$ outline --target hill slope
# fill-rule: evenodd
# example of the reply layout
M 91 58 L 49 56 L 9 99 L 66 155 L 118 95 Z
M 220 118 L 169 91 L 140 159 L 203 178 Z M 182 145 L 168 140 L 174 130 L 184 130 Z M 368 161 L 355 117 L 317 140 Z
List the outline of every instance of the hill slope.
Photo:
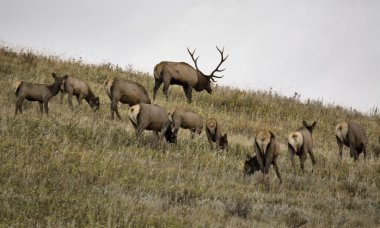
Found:
M 178 106 L 190 108 L 207 118 L 212 116 L 217 118 L 229 135 L 231 147 L 230 152 L 217 152 L 210 150 L 204 133 L 194 140 L 190 140 L 188 132 L 180 131 L 178 145 L 159 145 L 150 132 L 145 132 L 140 144 L 136 141 L 132 127 L 127 118 L 127 106 L 119 104 L 123 121 L 110 121 L 109 100 L 102 88 L 102 83 L 108 78 L 119 76 L 140 82 L 151 93 L 153 86 L 152 76 L 129 69 L 125 70 L 111 64 L 97 65 L 84 64 L 77 60 L 62 60 L 53 56 L 44 56 L 28 52 L 18 52 L 2 47 L 0 51 L 0 168 L 0 225 L 27 225 L 126 226 L 228 226 L 232 227 L 273 226 L 299 226 L 303 224 L 310 226 L 355 226 L 376 227 L 380 225 L 380 162 L 372 154 L 380 133 L 380 116 L 371 117 L 336 106 L 324 106 L 318 101 L 300 102 L 297 97 L 287 98 L 272 92 L 252 91 L 248 92 L 224 87 L 216 87 L 212 95 L 205 93 L 193 93 L 193 104 L 187 104 L 182 89 L 175 86 L 170 87 L 170 98 L 167 102 L 160 90 L 156 103 L 169 109 Z M 49 102 L 50 116 L 40 116 L 37 103 L 25 102 L 24 114 L 14 117 L 15 96 L 12 87 L 13 82 L 17 80 L 50 84 L 52 72 L 76 76 L 88 82 L 95 93 L 100 96 L 101 107 L 99 112 L 93 113 L 85 102 L 73 111 L 68 106 L 66 98 L 61 105 L 58 96 Z M 259 174 L 246 178 L 242 174 L 243 163 L 247 153 L 253 153 L 251 143 L 254 133 L 263 128 L 270 129 L 279 136 L 281 143 L 281 153 L 279 164 L 284 183 L 280 186 L 272 168 L 266 181 Z M 317 120 L 318 124 L 314 134 L 317 164 L 312 174 L 310 158 L 306 162 L 306 172 L 301 174 L 297 158 L 297 173 L 293 172 L 288 159 L 285 139 L 289 132 L 299 127 L 304 119 L 308 121 Z M 346 147 L 342 163 L 337 158 L 337 149 L 333 128 L 339 121 L 348 120 L 358 121 L 366 129 L 371 145 L 369 151 L 371 159 L 354 163 L 350 158 Z

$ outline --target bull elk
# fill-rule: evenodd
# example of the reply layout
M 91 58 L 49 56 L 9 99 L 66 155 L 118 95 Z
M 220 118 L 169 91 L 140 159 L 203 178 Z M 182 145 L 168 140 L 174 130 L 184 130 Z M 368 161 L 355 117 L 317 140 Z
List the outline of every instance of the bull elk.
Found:
M 54 78 L 54 83 L 50 85 L 42 84 L 36 84 L 30 83 L 23 81 L 17 81 L 14 85 L 14 91 L 17 98 L 16 103 L 15 115 L 17 115 L 18 111 L 22 114 L 22 106 L 24 99 L 31 101 L 38 101 L 40 106 L 40 111 L 42 115 L 44 109 L 47 115 L 49 110 L 48 107 L 48 103 L 52 97 L 56 96 L 60 90 L 63 82 L 68 76 L 66 75 L 62 77 L 57 76 L 55 73 L 52 73 L 52 77 Z
M 257 171 L 261 171 L 264 175 L 268 174 L 270 166 L 274 165 L 273 166 L 280 183 L 282 183 L 282 181 L 277 163 L 277 159 L 280 153 L 279 152 L 280 147 L 277 138 L 271 131 L 265 130 L 259 132 L 255 137 L 253 145 L 256 155 L 252 157 L 248 154 L 245 163 L 244 167 L 244 171 L 245 175 L 250 175 Z
M 141 103 L 133 106 L 129 108 L 129 118 L 135 130 L 136 138 L 139 139 L 141 135 L 144 130 L 149 130 L 153 131 L 157 135 L 159 133 L 159 139 L 162 140 L 164 136 L 167 141 L 171 143 L 176 143 L 176 138 L 171 129 L 170 121 L 167 113 L 165 109 L 156 105 L 150 104 L 145 104 Z
M 216 144 L 215 149 L 220 149 L 224 150 L 224 149 L 228 151 L 228 143 L 227 134 L 222 135 L 220 127 L 216 119 L 214 118 L 209 118 L 206 122 L 206 133 L 211 149 L 214 149 L 213 142 Z
M 363 129 L 357 124 L 353 122 L 342 122 L 337 125 L 335 129 L 335 133 L 338 146 L 339 150 L 339 154 L 340 158 L 342 158 L 342 154 L 343 146 L 344 145 L 350 148 L 350 155 L 355 161 L 358 160 L 359 155 L 363 152 L 364 154 L 365 159 L 367 155 L 366 152 L 366 145 L 368 141 L 367 137 Z
M 294 155 L 295 155 L 299 156 L 301 165 L 302 171 L 304 171 L 304 163 L 307 157 L 307 154 L 309 154 L 312 161 L 313 166 L 315 165 L 316 161 L 313 152 L 313 142 L 312 133 L 317 123 L 315 120 L 312 124 L 313 125 L 308 125 L 305 120 L 304 122 L 303 120 L 303 127 L 300 128 L 296 131 L 292 133 L 288 136 L 288 150 L 290 155 L 290 159 L 292 163 L 292 165 L 295 171 Z
M 191 103 L 192 99 L 192 91 L 193 89 L 198 92 L 205 90 L 210 94 L 212 93 L 211 85 L 211 81 L 215 82 L 215 78 L 221 78 L 224 76 L 217 76 L 213 74 L 224 71 L 226 69 L 218 69 L 222 64 L 229 56 L 224 57 L 224 47 L 221 51 L 218 47 L 216 47 L 219 52 L 221 56 L 221 60 L 217 67 L 212 71 L 210 75 L 206 75 L 200 71 L 197 65 L 197 61 L 199 57 L 194 58 L 195 49 L 192 53 L 187 47 L 188 52 L 190 55 L 195 65 L 195 69 L 190 65 L 184 62 L 177 62 L 163 61 L 158 64 L 154 67 L 154 72 L 155 84 L 153 90 L 153 100 L 155 100 L 157 92 L 160 87 L 162 83 L 164 83 L 163 92 L 167 100 L 168 98 L 168 93 L 169 85 L 173 85 L 173 84 L 182 86 L 188 102 Z
M 142 103 L 150 104 L 151 102 L 148 94 L 145 88 L 141 84 L 134 82 L 130 80 L 119 78 L 108 79 L 104 84 L 104 88 L 106 93 L 112 102 L 110 106 L 111 110 L 111 117 L 113 120 L 115 111 L 117 116 L 120 120 L 121 118 L 118 109 L 117 105 L 119 101 L 124 104 L 128 104 L 130 107 L 137 104 Z
M 71 76 L 68 76 L 68 78 L 64 80 L 63 87 L 61 91 L 61 103 L 63 99 L 63 95 L 64 96 L 66 92 L 68 95 L 68 102 L 71 108 L 73 108 L 72 99 L 73 94 L 77 99 L 78 103 L 79 106 L 81 103 L 82 99 L 85 99 L 86 101 L 94 111 L 98 110 L 100 106 L 99 97 L 95 96 L 90 88 L 87 83 L 81 80 Z
M 203 117 L 198 114 L 189 110 L 181 108 L 174 108 L 168 113 L 171 124 L 173 129 L 173 133 L 177 136 L 180 127 L 184 129 L 189 129 L 191 133 L 191 138 L 194 138 L 195 133 L 200 134 L 203 130 Z

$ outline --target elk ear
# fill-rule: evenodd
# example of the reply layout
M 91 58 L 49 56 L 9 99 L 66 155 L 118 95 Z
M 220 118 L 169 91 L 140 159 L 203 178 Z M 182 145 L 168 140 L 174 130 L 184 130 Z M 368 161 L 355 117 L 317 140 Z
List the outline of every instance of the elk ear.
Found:
M 308 125 L 306 121 L 304 119 L 303 122 L 302 122 L 304 127 L 308 127 Z
M 56 78 L 56 74 L 54 73 L 52 73 L 52 77 L 55 78 Z
M 312 129 L 313 128 L 316 126 L 317 122 L 318 121 L 314 121 L 312 125 Z

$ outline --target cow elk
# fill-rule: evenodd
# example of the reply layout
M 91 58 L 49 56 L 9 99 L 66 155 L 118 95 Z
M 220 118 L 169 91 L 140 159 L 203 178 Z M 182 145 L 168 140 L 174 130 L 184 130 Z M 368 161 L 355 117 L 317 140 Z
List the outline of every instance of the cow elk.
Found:
M 222 135 L 220 128 L 216 119 L 212 118 L 209 118 L 206 122 L 206 133 L 211 149 L 214 149 L 213 142 L 217 143 L 216 144 L 215 148 L 218 149 L 227 150 L 228 152 L 228 143 L 227 134 Z
M 31 101 L 38 101 L 40 106 L 40 111 L 42 115 L 44 109 L 47 115 L 49 110 L 48 107 L 48 103 L 51 98 L 57 95 L 60 90 L 61 86 L 62 86 L 63 80 L 67 79 L 68 76 L 60 77 L 53 73 L 51 74 L 54 79 L 54 83 L 50 85 L 42 84 L 36 84 L 30 83 L 23 81 L 17 81 L 14 85 L 14 91 L 17 98 L 16 103 L 15 115 L 17 115 L 18 111 L 22 114 L 22 106 L 24 99 Z
M 68 78 L 64 80 L 63 87 L 61 91 L 61 103 L 64 96 L 66 92 L 68 95 L 68 102 L 71 108 L 73 108 L 72 99 L 73 94 L 77 99 L 78 103 L 79 106 L 81 103 L 82 99 L 85 99 L 86 101 L 94 111 L 98 110 L 100 106 L 99 97 L 95 96 L 90 88 L 87 83 L 81 80 L 74 77 L 69 76 Z
M 166 110 L 159 106 L 151 104 L 145 104 L 141 103 L 133 106 L 129 108 L 129 118 L 135 130 L 136 136 L 138 140 L 141 136 L 141 135 L 144 130 L 149 130 L 154 131 L 155 134 L 159 136 L 161 142 L 164 136 L 166 140 L 171 143 L 176 143 L 176 138 L 171 129 L 170 121 Z
M 118 109 L 117 105 L 119 101 L 124 104 L 128 104 L 130 107 L 137 104 L 142 103 L 150 104 L 151 102 L 148 94 L 144 87 L 138 83 L 126 79 L 118 78 L 108 79 L 104 84 L 104 88 L 106 93 L 112 102 L 110 106 L 111 110 L 111 117 L 113 120 L 115 111 L 117 116 L 120 120 L 121 118 Z
M 264 175 L 268 174 L 270 166 L 274 165 L 273 166 L 280 183 L 282 183 L 282 181 L 277 163 L 277 159 L 279 155 L 279 149 L 280 149 L 278 141 L 275 135 L 271 131 L 265 130 L 259 132 L 256 136 L 253 144 L 256 155 L 252 157 L 247 153 L 247 158 L 245 162 L 244 169 L 244 175 L 250 175 L 257 171 L 261 171 Z
M 177 136 L 180 127 L 184 129 L 189 129 L 191 133 L 191 138 L 194 138 L 194 134 L 197 133 L 197 134 L 201 134 L 203 130 L 203 117 L 198 114 L 186 109 L 180 108 L 173 108 L 168 114 L 170 119 L 174 134 Z
M 221 60 L 217 67 L 212 71 L 210 75 L 206 75 L 200 71 L 197 65 L 197 61 L 199 57 L 194 58 L 195 49 L 192 53 L 187 47 L 187 49 L 195 65 L 195 69 L 190 65 L 184 62 L 177 62 L 163 61 L 158 64 L 154 67 L 154 73 L 155 83 L 153 91 L 153 100 L 155 100 L 156 94 L 162 83 L 164 83 L 163 92 L 166 98 L 168 99 L 168 93 L 169 85 L 173 85 L 173 84 L 182 86 L 186 96 L 189 103 L 191 103 L 192 99 L 192 91 L 193 89 L 199 92 L 206 90 L 210 95 L 212 92 L 211 85 L 211 81 L 215 82 L 215 78 L 221 78 L 224 76 L 217 76 L 213 74 L 224 71 L 226 69 L 218 69 L 222 64 L 229 56 L 224 57 L 224 47 L 221 51 L 218 47 L 216 47 L 219 52 L 221 56 Z
M 339 150 L 339 157 L 342 158 L 342 154 L 343 146 L 344 145 L 350 148 L 350 155 L 355 161 L 358 160 L 359 155 L 363 152 L 364 154 L 365 159 L 367 155 L 366 150 L 366 146 L 368 142 L 367 136 L 366 135 L 363 129 L 357 124 L 353 122 L 342 122 L 337 125 L 335 129 L 335 133 L 338 146 Z
M 304 163 L 307 157 L 307 154 L 309 154 L 313 165 L 314 166 L 316 162 L 313 152 L 313 142 L 312 133 L 317 123 L 315 120 L 312 124 L 313 125 L 308 125 L 305 120 L 304 122 L 303 120 L 303 127 L 300 128 L 296 131 L 292 133 L 288 136 L 288 150 L 290 155 L 290 159 L 292 163 L 292 165 L 295 171 L 294 155 L 300 156 L 299 157 L 301 166 L 303 172 L 304 170 Z

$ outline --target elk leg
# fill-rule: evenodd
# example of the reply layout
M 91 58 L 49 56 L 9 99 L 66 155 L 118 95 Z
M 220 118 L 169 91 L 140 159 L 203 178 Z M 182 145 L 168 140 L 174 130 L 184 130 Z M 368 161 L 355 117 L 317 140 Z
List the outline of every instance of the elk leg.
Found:
M 313 167 L 316 163 L 315 157 L 312 150 L 310 150 L 309 153 L 310 157 L 312 161 Z
M 280 174 L 278 166 L 276 162 L 277 161 L 273 161 L 272 163 L 275 170 L 277 176 L 280 181 L 280 184 L 282 184 L 282 180 Z
M 190 130 L 191 134 L 191 139 L 194 139 L 195 133 L 195 129 L 192 129 Z
M 292 164 L 294 172 L 296 171 L 295 163 L 294 158 L 294 153 L 290 152 L 289 151 L 290 155 L 290 160 Z
M 168 124 L 163 124 L 163 125 L 160 132 L 159 137 L 159 141 L 163 141 L 164 137 L 165 137 L 165 133 L 166 133 L 168 126 L 169 128 L 170 122 L 166 123 Z
M 116 113 L 116 114 L 119 119 L 120 121 L 121 119 L 121 117 L 118 111 L 118 109 L 117 105 L 118 101 L 114 99 L 112 99 L 111 104 L 111 118 L 114 119 L 114 113 Z
M 39 102 L 40 109 L 40 113 L 43 114 L 43 102 Z
M 364 158 L 366 159 L 367 158 L 367 154 L 365 145 L 363 143 L 362 146 L 362 150 L 364 154 Z
M 49 110 L 48 107 L 48 101 L 44 101 L 44 106 L 45 112 L 47 115 Z
M 22 105 L 24 98 L 20 97 L 17 97 L 16 103 L 15 116 L 16 116 L 18 112 L 19 110 L 22 115 Z
M 68 92 L 68 102 L 71 109 L 73 109 L 72 99 L 72 95 L 74 95 L 70 92 Z
M 155 84 L 153 90 L 153 100 L 155 100 L 157 93 L 158 90 L 162 83 L 162 81 L 160 80 L 155 79 Z
M 164 82 L 163 92 L 166 98 L 167 100 L 168 98 L 168 91 L 170 83 L 168 82 Z
M 342 159 L 343 144 L 337 136 L 336 138 L 338 146 L 339 154 L 340 159 Z
M 350 156 L 354 158 L 355 161 L 359 160 L 358 159 L 358 154 L 355 148 L 353 148 L 355 147 L 351 145 L 350 148 Z
M 64 97 L 65 93 L 65 92 L 61 87 L 60 92 L 60 102 L 62 105 Z
M 209 129 L 206 129 L 206 133 L 207 137 L 211 150 L 215 149 L 214 148 L 211 134 L 208 130 Z M 218 146 L 218 144 L 215 145 Z
M 300 159 L 301 167 L 303 173 L 304 171 L 304 163 L 306 159 L 306 154 L 305 153 L 301 153 L 303 154 L 299 157 Z
M 264 174 L 268 174 L 269 170 L 270 167 L 273 161 L 273 153 L 269 153 L 268 157 L 266 159 L 264 170 Z
M 81 105 L 83 97 L 82 95 L 78 95 L 77 97 L 78 105 Z
M 192 87 L 188 85 L 183 87 L 185 94 L 187 98 L 187 102 L 190 103 L 192 102 Z

